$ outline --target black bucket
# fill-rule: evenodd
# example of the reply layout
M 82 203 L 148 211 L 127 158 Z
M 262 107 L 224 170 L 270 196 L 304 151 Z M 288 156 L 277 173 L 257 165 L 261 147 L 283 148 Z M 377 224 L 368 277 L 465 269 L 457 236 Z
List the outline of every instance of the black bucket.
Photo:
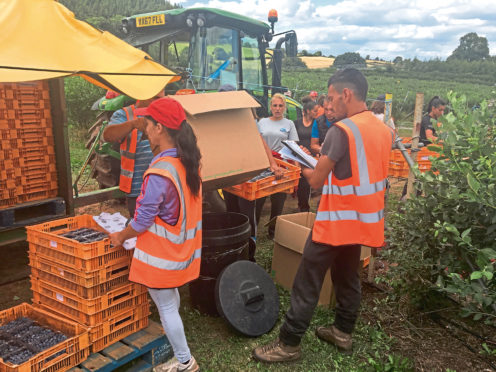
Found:
M 219 315 L 216 307 L 214 294 L 215 290 L 216 279 L 223 269 L 232 263 L 241 260 L 247 260 L 249 252 L 248 247 L 251 230 L 248 217 L 238 213 L 227 212 L 225 213 L 207 213 L 202 216 L 202 251 L 200 273 L 200 277 L 189 284 L 190 294 L 192 305 L 202 312 L 211 315 Z

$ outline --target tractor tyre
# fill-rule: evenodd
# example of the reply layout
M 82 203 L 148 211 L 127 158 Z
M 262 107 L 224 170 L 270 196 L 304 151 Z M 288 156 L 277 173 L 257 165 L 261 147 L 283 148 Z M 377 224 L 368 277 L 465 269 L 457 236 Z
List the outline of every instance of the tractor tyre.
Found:
M 103 189 L 120 185 L 119 184 L 120 170 L 120 160 L 113 157 L 107 154 L 99 154 L 95 152 L 92 157 L 91 162 L 91 166 L 92 172 L 91 177 L 97 180 L 100 189 Z M 110 111 L 105 111 L 99 114 L 96 121 L 88 131 L 90 139 L 86 142 L 86 148 L 90 149 L 94 142 L 102 126 L 104 121 L 109 121 L 113 113 Z M 112 146 L 113 150 L 119 152 L 119 144 L 113 144 Z M 106 143 L 105 142 L 102 137 L 99 138 L 100 144 Z

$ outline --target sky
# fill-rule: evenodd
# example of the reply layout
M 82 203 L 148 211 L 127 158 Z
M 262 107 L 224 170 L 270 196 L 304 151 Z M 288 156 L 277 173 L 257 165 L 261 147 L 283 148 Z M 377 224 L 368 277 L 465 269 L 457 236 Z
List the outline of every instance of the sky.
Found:
M 446 59 L 459 44 L 460 37 L 472 31 L 488 39 L 491 56 L 496 54 L 496 0 L 353 0 L 205 0 L 201 2 L 193 0 L 173 0 L 185 7 L 213 7 L 241 14 L 266 22 L 268 11 L 273 8 L 278 11 L 279 20 L 275 26 L 275 31 L 280 32 L 292 29 L 296 31 L 298 38 L 298 51 L 305 50 L 311 52 L 320 51 L 325 55 L 337 55 L 347 52 L 358 52 L 363 58 L 368 55 L 372 58 L 378 57 L 387 60 L 392 60 L 397 56 L 427 60 L 437 58 Z

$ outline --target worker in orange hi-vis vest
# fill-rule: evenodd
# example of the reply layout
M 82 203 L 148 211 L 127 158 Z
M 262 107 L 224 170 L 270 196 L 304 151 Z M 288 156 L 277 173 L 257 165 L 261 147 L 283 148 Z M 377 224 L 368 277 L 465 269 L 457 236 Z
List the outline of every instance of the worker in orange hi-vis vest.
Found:
M 318 327 L 315 333 L 318 337 L 336 346 L 343 351 L 352 352 L 352 333 L 358 314 L 361 297 L 360 282 L 358 271 L 360 260 L 361 245 L 381 247 L 384 241 L 384 197 L 390 152 L 393 141 L 393 131 L 368 110 L 365 102 L 368 84 L 361 72 L 355 69 L 345 69 L 335 73 L 328 81 L 328 94 L 336 122 L 328 131 L 315 169 L 303 168 L 302 172 L 313 189 L 323 187 L 321 199 L 313 228 L 304 248 L 301 262 L 294 281 L 291 296 L 291 304 L 279 333 L 279 338 L 269 344 L 256 348 L 253 352 L 255 359 L 266 362 L 278 362 L 294 360 L 301 356 L 300 342 L 310 323 L 320 292 L 326 271 L 330 268 L 337 303 L 335 321 L 330 327 Z
M 130 270 L 129 280 L 147 286 L 150 294 L 157 307 L 165 331 L 174 351 L 175 357 L 168 363 L 155 367 L 155 371 L 198 371 L 199 367 L 189 350 L 179 312 L 179 287 L 199 277 L 201 256 L 202 204 L 201 178 L 199 173 L 201 156 L 193 130 L 186 120 L 186 115 L 181 105 L 175 100 L 165 97 L 152 102 L 146 109 L 136 109 L 136 115 L 143 115 L 146 121 L 145 132 L 149 140 L 154 156 L 149 168 L 145 173 L 140 195 L 137 200 L 135 216 L 124 230 L 110 235 L 112 244 L 121 245 L 125 240 L 138 236 Z
M 115 111 L 103 133 L 104 140 L 108 142 L 120 143 L 121 167 L 120 166 L 119 189 L 126 194 L 126 202 L 131 219 L 134 215 L 136 204 L 136 200 L 140 192 L 144 173 L 153 157 L 148 140 L 144 134 L 144 121 L 140 119 L 136 113 L 136 109 L 146 107 L 154 100 L 164 96 L 164 91 L 162 90 L 152 99 L 137 101 L 135 105 L 131 105 Z

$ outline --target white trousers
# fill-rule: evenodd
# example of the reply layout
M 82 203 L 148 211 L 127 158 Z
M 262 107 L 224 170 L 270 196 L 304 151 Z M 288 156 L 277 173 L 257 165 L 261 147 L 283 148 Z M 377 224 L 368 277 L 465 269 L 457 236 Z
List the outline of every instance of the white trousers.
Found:
M 179 313 L 180 301 L 179 293 L 177 288 L 169 289 L 153 289 L 149 288 L 149 293 L 156 305 L 160 316 L 161 322 L 167 337 L 173 349 L 175 355 L 179 362 L 184 363 L 188 362 L 191 358 L 191 354 L 186 339 L 183 324 Z

